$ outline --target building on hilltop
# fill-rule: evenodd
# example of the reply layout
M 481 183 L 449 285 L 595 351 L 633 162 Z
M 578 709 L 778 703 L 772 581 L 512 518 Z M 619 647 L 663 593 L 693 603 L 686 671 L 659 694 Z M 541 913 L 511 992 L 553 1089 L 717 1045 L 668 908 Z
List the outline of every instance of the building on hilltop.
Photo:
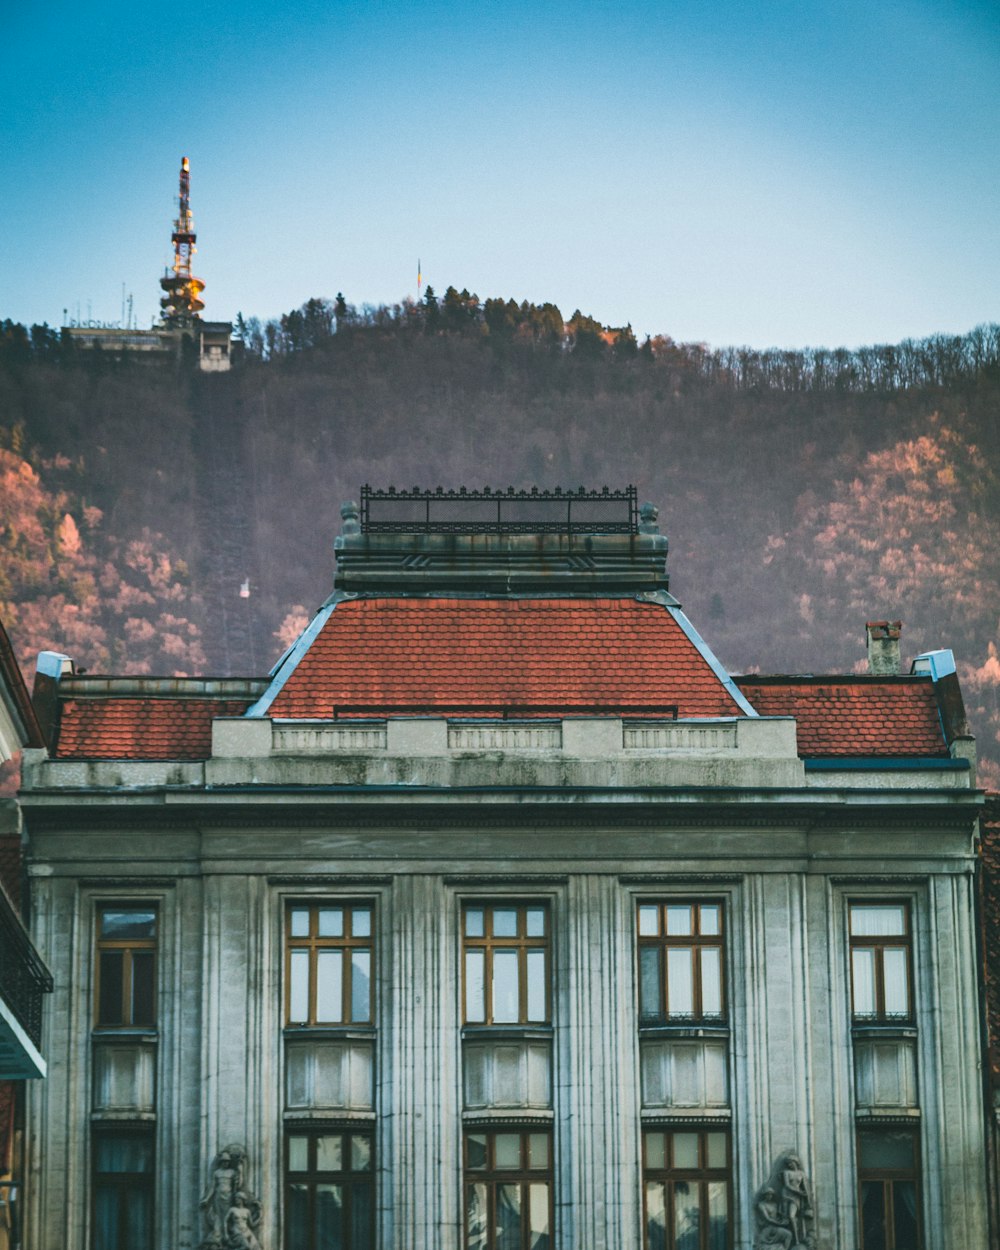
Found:
M 980 1247 L 988 1244 L 975 897 L 976 831 L 981 800 L 951 652 L 928 652 L 900 676 L 898 622 L 868 625 L 875 673 L 829 677 L 731 677 L 669 594 L 666 539 L 632 488 L 618 492 L 363 492 L 360 506 L 345 505 L 332 595 L 266 678 L 180 679 L 78 675 L 63 657 L 45 656 L 35 696 L 48 747 L 27 752 L 23 784 L 36 939 L 56 978 L 48 1082 L 34 1089 L 33 1250 L 133 1250 L 137 1246 L 307 1250 L 522 1250 Z

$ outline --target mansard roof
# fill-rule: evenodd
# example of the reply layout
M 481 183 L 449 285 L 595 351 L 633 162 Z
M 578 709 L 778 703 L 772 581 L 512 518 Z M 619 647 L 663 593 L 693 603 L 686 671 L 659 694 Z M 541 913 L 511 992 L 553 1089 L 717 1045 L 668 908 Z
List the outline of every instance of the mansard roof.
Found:
M 949 750 L 943 727 L 933 680 L 929 676 L 875 677 L 864 675 L 830 676 L 755 676 L 737 676 L 736 683 L 761 716 L 791 716 L 796 719 L 799 755 L 807 757 L 948 757 Z

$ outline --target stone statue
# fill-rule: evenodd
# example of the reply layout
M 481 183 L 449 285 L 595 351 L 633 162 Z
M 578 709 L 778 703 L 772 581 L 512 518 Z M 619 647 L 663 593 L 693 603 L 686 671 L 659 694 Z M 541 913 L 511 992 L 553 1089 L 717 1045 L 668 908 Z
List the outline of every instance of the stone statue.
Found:
M 261 1210 L 259 1201 L 251 1195 L 245 1184 L 247 1157 L 246 1151 L 241 1145 L 232 1144 L 222 1147 L 213 1161 L 210 1185 L 200 1203 L 206 1226 L 206 1234 L 201 1244 L 201 1250 L 262 1250 L 255 1231 L 260 1225 Z
M 812 1250 L 815 1245 L 813 1202 L 808 1181 L 797 1153 L 789 1152 L 780 1157 L 767 1184 L 759 1191 L 755 1205 L 756 1227 L 755 1247 L 761 1250 L 777 1247 L 781 1250 Z

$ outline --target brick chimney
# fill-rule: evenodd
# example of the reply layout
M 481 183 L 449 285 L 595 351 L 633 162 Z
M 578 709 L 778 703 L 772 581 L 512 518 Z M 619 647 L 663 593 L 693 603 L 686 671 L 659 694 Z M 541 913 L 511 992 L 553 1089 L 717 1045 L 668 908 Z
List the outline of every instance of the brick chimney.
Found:
M 902 627 L 902 621 L 879 620 L 866 622 L 866 633 L 868 664 L 869 674 L 877 676 L 891 676 L 900 674 L 900 639 Z

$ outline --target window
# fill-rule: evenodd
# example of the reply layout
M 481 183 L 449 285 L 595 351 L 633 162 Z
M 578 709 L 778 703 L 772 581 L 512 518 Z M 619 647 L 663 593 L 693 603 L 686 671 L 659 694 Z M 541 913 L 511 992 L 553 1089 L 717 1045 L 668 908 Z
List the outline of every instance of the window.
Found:
M 119 1131 L 112 1132 L 95 1132 L 93 1139 L 93 1250 L 139 1250 L 153 1245 L 153 1136 L 148 1131 Z
M 466 1250 L 548 1250 L 552 1244 L 552 1180 L 551 1135 L 548 1131 L 505 1129 L 501 1131 L 473 1131 L 465 1134 L 465 1196 Z
M 310 1025 L 369 1024 L 373 1018 L 372 988 L 373 910 L 371 904 L 293 904 L 286 912 L 286 1020 L 289 1025 Z
M 307 1132 L 291 1132 L 286 1139 L 285 1244 L 288 1250 L 371 1250 L 374 1246 L 374 1197 L 372 1135 L 367 1131 L 320 1129 Z
M 146 905 L 115 905 L 99 906 L 97 914 L 96 1023 L 98 1027 L 153 1027 L 156 1022 L 156 970 L 157 914 L 155 907 Z
M 725 1015 L 724 970 L 724 920 L 722 902 L 671 901 L 639 904 L 637 912 L 639 964 L 640 1022 L 644 1024 L 696 1021 L 722 1021 Z
M 903 1129 L 867 1129 L 858 1131 L 859 1200 L 863 1250 L 922 1250 L 917 1138 L 913 1130 Z
M 515 1024 L 546 1023 L 550 1020 L 549 989 L 548 911 L 542 904 L 476 904 L 465 905 L 463 917 L 464 949 L 464 1019 L 467 1024 Z
M 849 909 L 852 998 L 853 1018 L 860 1022 L 881 1022 L 904 1021 L 911 1019 L 910 969 L 911 945 L 908 904 L 901 902 L 854 902 Z
M 718 1129 L 646 1130 L 643 1135 L 643 1157 L 645 1250 L 729 1250 L 731 1243 L 729 1136 Z

